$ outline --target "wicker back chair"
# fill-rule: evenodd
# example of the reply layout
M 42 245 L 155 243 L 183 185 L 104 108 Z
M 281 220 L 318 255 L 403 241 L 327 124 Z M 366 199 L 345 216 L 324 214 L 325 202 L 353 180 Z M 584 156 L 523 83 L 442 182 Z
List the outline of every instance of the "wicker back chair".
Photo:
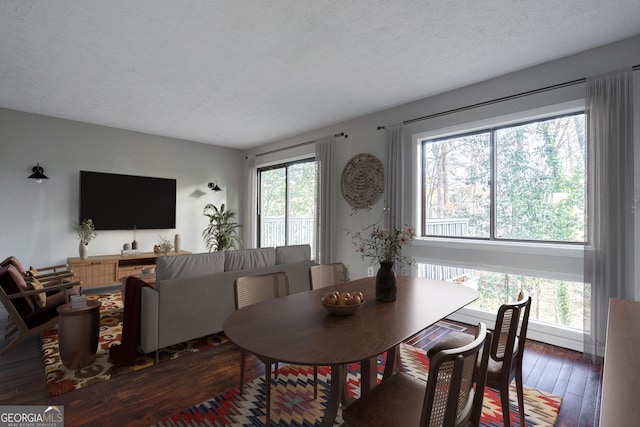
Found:
M 479 426 L 483 399 L 489 348 L 491 340 L 485 324 L 479 323 L 475 339 L 462 347 L 437 351 L 430 360 L 430 365 L 427 383 L 408 374 L 399 372 L 384 380 L 363 397 L 348 405 L 343 411 L 343 416 L 346 426 L 382 426 L 387 427 L 422 426 Z M 476 382 L 474 391 L 474 376 Z
M 346 282 L 346 268 L 344 264 L 340 262 L 337 263 L 312 265 L 309 269 L 309 273 L 311 289 L 313 290 L 336 285 L 341 284 Z
M 288 275 L 284 272 L 276 272 L 258 275 L 238 277 L 235 281 L 234 285 L 235 297 L 235 305 L 236 309 L 241 309 L 249 305 L 286 296 L 289 294 Z M 275 365 L 275 374 L 277 379 L 278 361 L 273 360 L 258 356 L 265 366 L 265 390 L 267 406 L 266 409 L 266 425 L 270 425 L 271 399 L 271 379 L 272 365 Z M 241 352 L 240 395 L 242 395 L 244 390 L 244 384 L 246 357 L 246 352 L 243 348 Z

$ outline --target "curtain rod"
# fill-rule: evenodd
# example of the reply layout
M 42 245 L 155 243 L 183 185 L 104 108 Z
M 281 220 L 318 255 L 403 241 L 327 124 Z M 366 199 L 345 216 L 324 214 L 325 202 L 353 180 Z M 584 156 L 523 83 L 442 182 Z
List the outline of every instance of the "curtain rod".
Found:
M 308 141 L 300 143 L 290 146 L 280 148 L 265 152 L 261 153 L 255 154 L 255 157 L 258 157 L 290 149 L 306 145 L 311 144 L 316 142 L 316 140 L 310 140 L 312 141 Z M 343 133 L 345 132 L 341 132 L 333 136 L 337 138 L 340 137 L 348 138 L 348 134 Z
M 586 77 L 541 88 L 528 91 L 495 99 L 445 111 L 403 121 L 403 125 L 451 114 L 460 112 L 505 101 L 532 95 L 579 84 L 586 82 Z M 640 70 L 640 64 L 632 66 L 632 71 L 636 71 Z M 386 126 L 378 126 L 376 130 L 382 130 L 386 128 Z

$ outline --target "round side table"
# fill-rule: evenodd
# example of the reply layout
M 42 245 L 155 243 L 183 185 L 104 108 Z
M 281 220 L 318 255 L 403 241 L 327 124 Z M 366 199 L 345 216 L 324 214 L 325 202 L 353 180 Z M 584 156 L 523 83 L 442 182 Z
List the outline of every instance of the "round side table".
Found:
M 56 308 L 59 314 L 58 327 L 58 340 L 60 357 L 65 367 L 74 370 L 86 366 L 92 362 L 95 358 L 98 345 L 100 324 L 100 310 L 101 302 L 96 300 L 89 300 L 86 307 L 72 309 L 70 304 L 64 304 Z

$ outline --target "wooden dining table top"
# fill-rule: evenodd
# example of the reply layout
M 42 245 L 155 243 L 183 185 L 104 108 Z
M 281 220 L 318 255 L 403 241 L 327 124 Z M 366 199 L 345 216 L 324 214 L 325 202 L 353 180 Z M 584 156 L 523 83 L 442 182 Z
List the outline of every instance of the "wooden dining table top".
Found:
M 417 333 L 477 299 L 479 292 L 466 286 L 444 281 L 400 275 L 397 279 L 397 299 L 393 302 L 380 302 L 375 300 L 375 277 L 368 277 L 316 290 L 298 293 L 248 306 L 233 312 L 224 322 L 224 332 L 231 341 L 240 347 L 258 356 L 287 363 L 306 365 L 337 365 L 361 361 L 378 355 L 406 340 Z M 362 307 L 352 316 L 340 316 L 331 314 L 322 306 L 321 299 L 326 293 L 335 290 L 346 292 L 362 291 L 365 299 Z

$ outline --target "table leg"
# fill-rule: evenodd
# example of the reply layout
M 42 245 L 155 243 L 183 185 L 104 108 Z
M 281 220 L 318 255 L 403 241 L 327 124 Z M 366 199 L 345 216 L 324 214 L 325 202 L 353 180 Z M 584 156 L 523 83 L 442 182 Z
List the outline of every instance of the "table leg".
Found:
M 326 409 L 321 423 L 321 427 L 330 427 L 334 425 L 340 402 L 345 398 L 346 392 L 345 380 L 346 368 L 344 365 L 331 365 L 331 378 L 330 389 Z
M 399 370 L 400 366 L 399 355 L 400 350 L 398 344 L 387 351 L 387 355 L 383 377 L 383 380 L 389 377 Z
M 371 389 L 377 385 L 377 357 L 373 357 L 368 359 L 363 360 L 360 362 L 361 368 L 361 388 L 360 395 L 361 397 L 367 394 Z
M 269 359 L 264 362 L 265 366 L 265 387 L 266 409 L 266 419 L 265 426 L 271 426 L 271 375 L 272 363 Z

